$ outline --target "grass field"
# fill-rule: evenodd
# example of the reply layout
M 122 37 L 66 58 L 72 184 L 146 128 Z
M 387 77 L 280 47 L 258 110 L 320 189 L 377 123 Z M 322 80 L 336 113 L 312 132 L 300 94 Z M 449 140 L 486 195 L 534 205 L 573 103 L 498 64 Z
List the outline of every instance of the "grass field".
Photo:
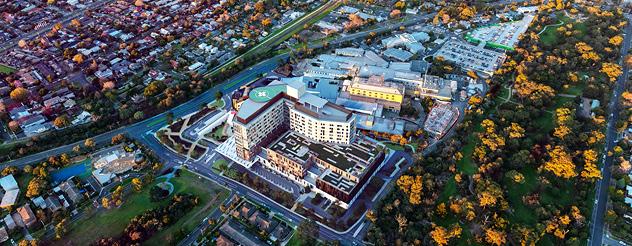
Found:
M 463 158 L 457 162 L 457 170 L 464 173 L 468 175 L 472 175 L 477 172 L 478 167 L 474 162 L 472 158 L 473 152 L 476 145 L 479 141 L 476 133 L 480 132 L 482 131 L 482 127 L 479 120 L 474 120 L 475 128 L 473 134 L 468 135 L 467 140 L 467 144 L 463 146 L 461 151 Z
M 386 147 L 392 150 L 397 151 L 401 151 L 405 150 L 404 147 L 398 144 L 397 144 L 390 142 L 386 142 L 384 143 Z
M 212 169 L 214 172 L 219 174 L 221 171 L 220 167 L 222 164 L 227 165 L 227 161 L 223 159 L 220 159 L 216 161 L 212 164 Z
M 5 74 L 10 74 L 16 71 L 16 69 L 2 64 L 0 64 L 0 73 Z
M 301 244 L 301 243 L 298 238 L 297 233 L 295 232 L 290 239 L 286 245 L 287 246 L 300 246 Z
M 166 206 L 170 203 L 169 198 L 157 203 L 152 203 L 149 199 L 149 185 L 140 193 L 132 193 L 124 199 L 124 204 L 119 208 L 98 211 L 90 216 L 85 217 L 69 226 L 69 233 L 63 241 L 59 241 L 60 245 L 66 245 L 69 243 L 77 245 L 87 245 L 101 237 L 108 237 L 115 236 L 122 232 L 132 218 L 148 210 L 162 206 Z M 163 245 L 170 240 L 176 231 L 181 228 L 188 232 L 201 222 L 206 215 L 220 204 L 228 195 L 228 191 L 212 182 L 199 178 L 191 172 L 183 171 L 181 177 L 174 178 L 169 181 L 174 185 L 174 193 L 186 192 L 196 195 L 200 197 L 200 204 L 170 227 L 163 230 L 146 242 L 147 245 Z M 152 186 L 164 180 L 159 178 L 152 185 Z
M 444 187 L 442 192 L 438 199 L 439 202 L 447 202 L 450 197 L 456 194 L 457 191 L 456 182 L 453 176 L 452 178 L 448 180 L 448 181 Z
M 525 166 L 521 171 L 525 178 L 524 183 L 520 184 L 514 182 L 506 177 L 502 180 L 507 190 L 507 199 L 514 211 L 508 218 L 509 222 L 514 223 L 527 224 L 533 227 L 537 221 L 537 217 L 534 210 L 528 207 L 523 203 L 522 198 L 523 196 L 531 194 L 537 187 L 537 172 L 533 166 Z
M 558 26 L 549 26 L 544 32 L 540 34 L 540 41 L 545 45 L 549 46 L 557 44 L 559 39 L 559 35 L 557 31 Z M 580 22 L 576 22 L 572 19 L 560 12 L 561 13 L 557 13 L 558 23 L 565 23 L 560 26 L 564 26 L 569 23 L 573 25 L 573 28 L 580 31 L 580 35 L 576 38 L 581 38 L 586 34 L 587 30 L 585 23 Z
M 154 235 L 150 240 L 146 241 L 144 245 L 165 245 L 165 241 L 171 244 L 180 240 L 172 237 L 179 230 L 183 230 L 186 234 L 190 232 L 201 223 L 203 219 L 222 203 L 227 197 L 228 199 L 229 191 L 206 179 L 200 179 L 194 174 L 184 170 L 181 177 L 176 179 L 172 179 L 171 181 L 176 188 L 175 193 L 182 192 L 186 192 L 194 194 L 200 197 L 200 204 L 191 211 L 181 218 L 176 223 Z

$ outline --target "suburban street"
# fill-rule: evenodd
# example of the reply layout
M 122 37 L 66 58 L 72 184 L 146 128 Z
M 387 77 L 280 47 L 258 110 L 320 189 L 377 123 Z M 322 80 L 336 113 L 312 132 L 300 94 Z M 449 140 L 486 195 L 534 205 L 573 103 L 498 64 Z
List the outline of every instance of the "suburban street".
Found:
M 596 199 L 592 215 L 589 244 L 593 246 L 599 246 L 603 244 L 604 236 L 604 218 L 608 203 L 608 190 L 611 178 L 611 167 L 614 157 L 606 154 L 614 148 L 617 135 L 615 125 L 617 121 L 620 110 L 620 106 L 619 102 L 621 95 L 625 89 L 625 85 L 629 75 L 629 68 L 624 61 L 629 51 L 632 34 L 632 26 L 629 22 L 631 18 L 627 14 L 628 23 L 624 31 L 625 36 L 619 62 L 622 66 L 623 73 L 617 80 L 613 90 L 613 94 L 608 105 L 608 121 L 606 131 L 605 146 L 602 157 L 603 164 L 601 168 L 602 178 L 596 184 Z
M 78 18 L 82 16 L 86 10 L 97 8 L 102 6 L 114 0 L 101 0 L 88 4 L 85 9 L 78 9 L 66 15 L 56 22 L 51 23 L 36 30 L 34 30 L 28 33 L 23 34 L 15 38 L 0 45 L 0 53 L 1 53 L 12 47 L 17 46 L 19 40 L 27 40 L 40 35 L 51 30 L 54 25 L 58 23 L 62 23 L 64 25 L 69 23 L 73 19 Z

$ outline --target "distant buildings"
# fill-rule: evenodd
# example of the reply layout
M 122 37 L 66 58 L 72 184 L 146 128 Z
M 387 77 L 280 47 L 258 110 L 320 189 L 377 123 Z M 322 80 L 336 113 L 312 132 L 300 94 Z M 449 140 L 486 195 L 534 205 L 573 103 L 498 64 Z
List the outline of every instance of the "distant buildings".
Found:
M 405 50 L 393 48 L 389 48 L 383 52 L 383 55 L 388 58 L 402 62 L 405 62 L 410 60 L 414 55 L 414 54 Z
M 445 79 L 437 76 L 425 74 L 421 80 L 414 80 L 406 81 L 403 83 L 406 87 L 406 91 L 408 95 L 419 97 L 429 97 L 445 101 L 450 101 L 453 97 L 453 93 L 456 92 L 457 82 L 453 80 Z
M 526 32 L 530 24 L 535 17 L 535 15 L 529 14 L 525 14 L 522 20 L 518 21 L 515 21 L 477 28 L 465 36 L 466 40 L 477 44 L 482 43 L 486 46 L 508 50 L 513 50 L 515 45 L 519 40 L 520 35 Z M 529 11 L 530 9 L 522 7 L 522 11 Z
M 400 47 L 404 48 L 413 54 L 417 54 L 426 50 L 422 43 L 429 41 L 430 37 L 427 33 L 423 32 L 417 32 L 419 33 L 409 34 L 410 33 L 398 34 L 393 36 L 382 40 L 381 43 L 385 48 L 390 49 Z

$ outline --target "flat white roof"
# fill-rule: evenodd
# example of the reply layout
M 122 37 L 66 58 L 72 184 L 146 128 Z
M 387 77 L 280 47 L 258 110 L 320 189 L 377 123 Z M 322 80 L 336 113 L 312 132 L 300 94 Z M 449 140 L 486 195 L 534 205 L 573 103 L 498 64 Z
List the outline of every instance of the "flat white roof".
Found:
M 315 107 L 319 108 L 323 108 L 328 101 L 312 94 L 306 93 L 299 99 L 299 102 L 303 104 L 308 104 Z
M 0 186 L 6 191 L 8 190 L 19 189 L 17 182 L 13 176 L 12 174 L 0 178 Z
M 4 195 L 0 204 L 0 207 L 4 208 L 7 207 L 14 205 L 17 200 L 19 194 L 19 190 L 18 189 L 14 189 L 12 190 L 8 190 Z

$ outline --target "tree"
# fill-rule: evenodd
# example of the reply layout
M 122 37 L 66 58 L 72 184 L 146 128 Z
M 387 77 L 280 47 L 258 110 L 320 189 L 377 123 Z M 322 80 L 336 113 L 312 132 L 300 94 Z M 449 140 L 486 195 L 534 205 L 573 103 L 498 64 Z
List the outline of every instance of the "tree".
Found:
M 82 152 L 81 151 L 81 146 L 79 145 L 77 145 L 73 147 L 73 151 L 76 153 Z
M 83 63 L 84 59 L 83 55 L 80 53 L 79 53 L 75 55 L 72 60 L 76 63 L 79 64 Z
M 315 242 L 319 235 L 319 228 L 317 224 L 314 220 L 310 219 L 304 219 L 298 226 L 296 230 L 300 242 L 312 242 L 307 245 L 315 245 Z
M 65 218 L 60 221 L 60 222 L 55 225 L 55 238 L 59 240 L 60 239 L 61 239 L 63 235 L 65 235 L 67 231 L 66 226 L 66 220 Z
M 63 114 L 55 118 L 53 125 L 58 128 L 62 128 L 66 127 L 70 125 L 70 122 L 67 116 L 68 115 Z
M 611 82 L 612 82 L 616 81 L 617 77 L 619 77 L 622 73 L 621 66 L 617 64 L 613 63 L 605 62 L 603 64 L 602 62 L 602 67 L 599 71 L 606 74 L 609 78 Z
M 579 175 L 583 178 L 590 180 L 600 179 L 601 177 L 601 173 L 596 164 L 597 160 L 597 152 L 591 149 L 583 151 L 584 163 L 584 168 Z
M 114 136 L 113 136 L 111 140 L 112 145 L 113 144 L 117 144 L 120 143 L 124 141 L 125 137 L 123 134 L 118 134 Z
M 4 168 L 1 173 L 2 176 L 13 175 L 19 174 L 18 173 L 19 171 L 17 167 L 13 166 L 9 166 L 5 168 Z
M 609 39 L 609 43 L 615 46 L 619 46 L 623 41 L 624 40 L 622 36 L 620 35 L 616 35 L 618 36 L 613 36 L 613 37 Z
M 47 188 L 48 184 L 48 183 L 45 179 L 38 177 L 36 177 L 31 179 L 28 185 L 26 195 L 29 198 L 38 197 L 41 193 L 43 191 Z
M 74 27 L 77 28 L 81 27 L 81 23 L 78 19 L 74 18 L 76 19 L 72 19 L 70 24 Z
M 84 146 L 87 148 L 92 148 L 96 145 L 95 141 L 91 138 L 89 138 L 84 141 Z
M 131 182 L 133 187 L 136 192 L 140 192 L 141 191 L 143 187 L 143 183 L 140 178 L 133 178 Z
M 133 118 L 136 120 L 142 120 L 145 116 L 144 117 L 144 112 L 142 111 L 138 111 L 134 113 Z
M 507 127 L 507 131 L 509 135 L 509 138 L 520 138 L 524 137 L 525 130 L 519 124 L 515 123 L 512 122 L 510 127 Z
M 272 24 L 272 20 L 270 18 L 266 18 L 262 21 L 262 25 L 268 27 L 266 26 L 270 26 Z
M 33 169 L 34 168 L 30 165 L 27 165 L 23 167 L 23 172 L 29 174 L 31 174 Z
M 27 99 L 28 95 L 28 91 L 24 88 L 20 87 L 18 87 L 11 91 L 10 94 L 11 99 L 21 102 L 23 102 Z
M 217 91 L 215 94 L 215 99 L 218 101 L 222 99 L 223 95 L 224 94 L 220 91 Z
M 101 203 L 103 207 L 107 209 L 110 208 L 110 201 L 107 197 L 103 197 L 101 200 Z
M 70 159 L 70 158 L 67 153 L 62 153 L 59 157 L 59 162 L 64 166 L 69 164 L 71 160 Z
M 18 246 L 37 246 L 39 245 L 39 241 L 35 239 L 31 240 L 21 239 L 23 240 L 19 241 Z
M 150 201 L 154 202 L 158 202 L 163 200 L 169 193 L 168 191 L 158 186 L 152 186 L 150 190 Z
M 485 240 L 490 244 L 499 246 L 501 245 L 505 245 L 506 241 L 506 236 L 504 232 L 495 230 L 488 228 L 489 229 L 485 229 Z
M 402 233 L 404 231 L 408 224 L 408 219 L 404 216 L 401 214 L 397 214 L 396 218 L 395 218 L 398 223 L 399 228 L 399 232 Z
M 20 130 L 20 126 L 18 122 L 16 121 L 10 121 L 8 124 L 9 129 L 13 132 L 16 133 Z
M 575 165 L 572 160 L 571 156 L 566 152 L 562 146 L 556 146 L 552 148 L 548 145 L 547 147 L 550 160 L 544 163 L 544 168 L 545 170 L 553 172 L 556 176 L 567 179 L 577 176 L 575 169 Z
M 366 214 L 366 218 L 373 223 L 375 223 L 377 219 L 377 216 L 373 210 L 369 210 Z

